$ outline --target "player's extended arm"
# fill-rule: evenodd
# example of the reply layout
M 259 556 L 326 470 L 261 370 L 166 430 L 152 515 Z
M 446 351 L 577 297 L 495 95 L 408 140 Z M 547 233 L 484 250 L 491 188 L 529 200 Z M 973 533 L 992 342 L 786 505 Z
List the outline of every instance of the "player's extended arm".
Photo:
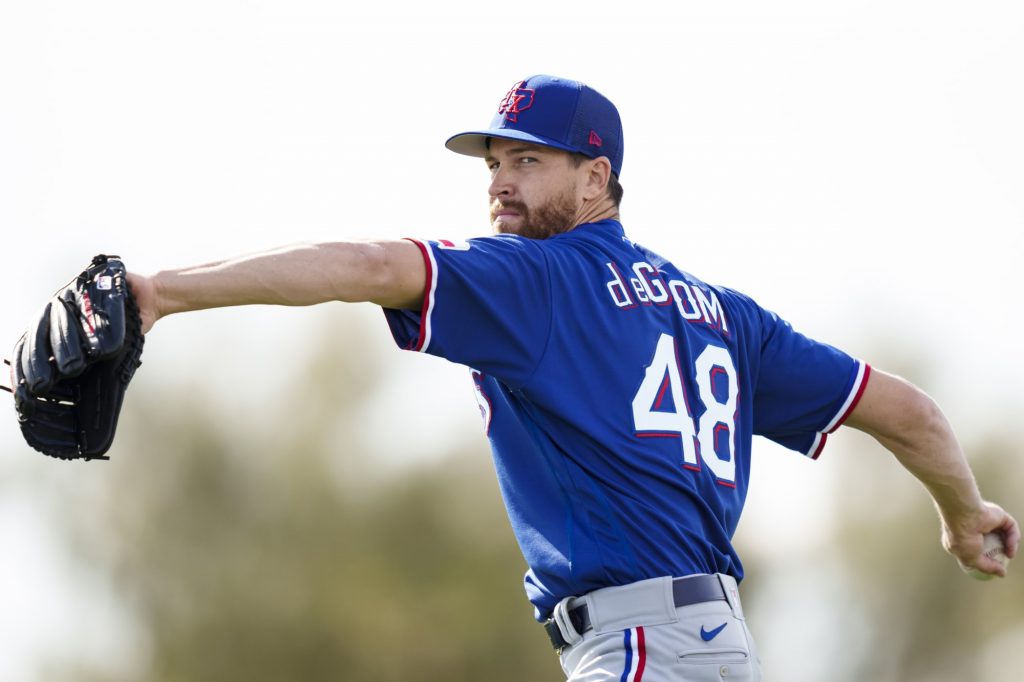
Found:
M 901 464 L 925 485 L 933 498 L 943 523 L 943 546 L 965 566 L 1003 577 L 1007 573 L 1000 563 L 984 555 L 982 549 L 984 533 L 999 532 L 1004 535 L 1007 556 L 1012 558 L 1016 553 L 1021 533 L 1016 520 L 1000 507 L 983 499 L 961 448 L 945 416 L 933 400 L 918 388 L 902 379 L 874 369 L 860 401 L 845 423 L 870 434 L 895 455 Z
M 260 304 L 303 306 L 332 301 L 367 301 L 391 308 L 418 309 L 422 303 L 425 286 L 426 269 L 419 247 L 411 241 L 339 242 L 295 245 L 199 266 L 161 271 L 151 276 L 128 273 L 128 281 L 139 304 L 145 333 L 161 318 L 174 313 L 220 307 Z

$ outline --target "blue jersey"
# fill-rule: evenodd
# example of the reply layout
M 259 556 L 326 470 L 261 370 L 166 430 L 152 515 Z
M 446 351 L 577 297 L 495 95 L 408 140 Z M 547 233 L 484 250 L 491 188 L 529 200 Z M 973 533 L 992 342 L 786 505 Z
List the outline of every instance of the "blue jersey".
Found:
M 395 340 L 402 348 L 429 353 L 469 366 L 492 449 L 499 484 L 513 529 L 527 563 L 526 590 L 540 620 L 548 617 L 560 598 L 648 578 L 722 572 L 742 580 L 743 568 L 731 543 L 748 487 L 752 435 L 759 434 L 815 458 L 827 437 L 852 410 L 865 385 L 870 368 L 840 351 L 801 335 L 786 322 L 736 291 L 708 285 L 628 239 L 616 220 L 587 224 L 543 241 L 502 234 L 463 242 L 418 242 L 428 268 L 425 300 L 421 311 L 385 310 Z

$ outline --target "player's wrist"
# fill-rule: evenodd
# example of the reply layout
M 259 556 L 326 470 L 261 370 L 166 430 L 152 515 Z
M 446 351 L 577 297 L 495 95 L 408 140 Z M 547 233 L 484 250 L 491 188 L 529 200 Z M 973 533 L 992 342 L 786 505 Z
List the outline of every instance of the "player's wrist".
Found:
M 981 524 L 990 511 L 990 504 L 985 501 L 961 451 L 958 449 L 949 451 L 956 454 L 947 458 L 947 464 L 939 472 L 932 472 L 930 476 L 921 478 L 932 497 L 936 508 L 944 523 L 956 529 L 964 528 L 969 529 Z
M 134 273 L 127 273 L 127 279 L 129 287 L 138 306 L 141 319 L 142 334 L 146 334 L 160 318 L 166 314 L 161 302 L 162 298 L 157 276 L 147 276 Z

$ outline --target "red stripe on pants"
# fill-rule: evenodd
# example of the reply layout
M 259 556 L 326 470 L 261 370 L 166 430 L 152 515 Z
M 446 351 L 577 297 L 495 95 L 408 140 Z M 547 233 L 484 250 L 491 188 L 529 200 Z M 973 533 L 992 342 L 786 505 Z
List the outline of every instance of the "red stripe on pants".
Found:
M 645 636 L 643 627 L 636 628 L 637 638 L 637 650 L 638 660 L 634 682 L 641 682 L 646 662 Z

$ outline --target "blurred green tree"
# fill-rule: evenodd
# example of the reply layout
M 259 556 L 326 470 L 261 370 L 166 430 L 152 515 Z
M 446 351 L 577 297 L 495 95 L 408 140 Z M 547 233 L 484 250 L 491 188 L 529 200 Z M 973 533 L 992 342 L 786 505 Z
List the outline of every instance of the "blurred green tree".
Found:
M 836 500 L 842 521 L 834 544 L 851 576 L 850 591 L 862 596 L 860 606 L 868 623 L 868 640 L 862 647 L 863 659 L 849 661 L 848 680 L 941 682 L 945 681 L 980 682 L 1014 677 L 988 677 L 983 671 L 987 645 L 1006 633 L 1024 628 L 1024 583 L 1011 573 L 1009 579 L 980 582 L 965 576 L 940 545 L 940 525 L 923 488 L 900 471 L 896 462 L 880 461 L 889 455 L 880 450 L 862 453 L 872 462 L 845 458 L 841 493 Z M 1023 473 L 1016 440 L 995 439 L 966 447 L 983 495 L 1004 504 L 1019 517 L 1017 486 Z
M 327 329 L 287 394 L 301 397 L 302 409 L 276 408 L 242 422 L 200 386 L 166 387 L 157 395 L 142 380 L 133 385 L 115 461 L 81 479 L 61 468 L 61 513 L 84 567 L 105 577 L 142 628 L 143 652 L 103 666 L 72 659 L 49 664 L 48 679 L 79 682 L 249 680 L 490 680 L 562 680 L 558 664 L 521 591 L 523 563 L 505 517 L 486 446 L 469 433 L 444 456 L 388 475 L 380 467 L 359 423 L 384 374 L 383 363 L 358 325 Z M 994 658 L 1024 640 L 1024 584 L 1017 578 L 980 584 L 965 577 L 940 547 L 938 523 L 923 490 L 874 441 L 852 432 L 826 465 L 837 469 L 835 532 L 820 557 L 802 557 L 805 571 L 833 571 L 838 595 L 820 595 L 831 604 L 818 640 L 803 645 L 828 652 L 829 675 L 807 679 L 792 662 L 766 658 L 767 682 L 983 682 L 1011 677 L 991 673 Z M 1017 435 L 966 446 L 985 495 L 1013 507 L 1022 473 Z M 757 605 L 760 591 L 783 573 L 777 557 L 746 552 L 745 603 Z M 778 614 L 766 609 L 751 613 L 756 632 L 771 632 Z
M 218 418 L 218 408 L 199 389 L 155 395 L 137 381 L 119 443 L 121 454 L 92 488 L 68 485 L 64 511 L 75 546 L 85 564 L 107 575 L 141 626 L 149 648 L 141 670 L 125 670 L 117 660 L 106 669 L 72 660 L 50 664 L 47 676 L 55 680 L 248 681 L 315 680 L 560 680 L 559 666 L 520 586 L 524 565 L 504 514 L 486 447 L 456 444 L 446 456 L 390 476 L 374 472 L 374 453 L 321 434 L 329 423 L 337 435 L 357 402 L 366 400 L 379 368 L 372 352 L 339 352 L 339 344 L 360 347 L 359 331 L 348 327 L 343 334 L 329 334 L 293 390 L 311 408 L 293 416 L 291 429 L 255 419 L 244 424 Z

